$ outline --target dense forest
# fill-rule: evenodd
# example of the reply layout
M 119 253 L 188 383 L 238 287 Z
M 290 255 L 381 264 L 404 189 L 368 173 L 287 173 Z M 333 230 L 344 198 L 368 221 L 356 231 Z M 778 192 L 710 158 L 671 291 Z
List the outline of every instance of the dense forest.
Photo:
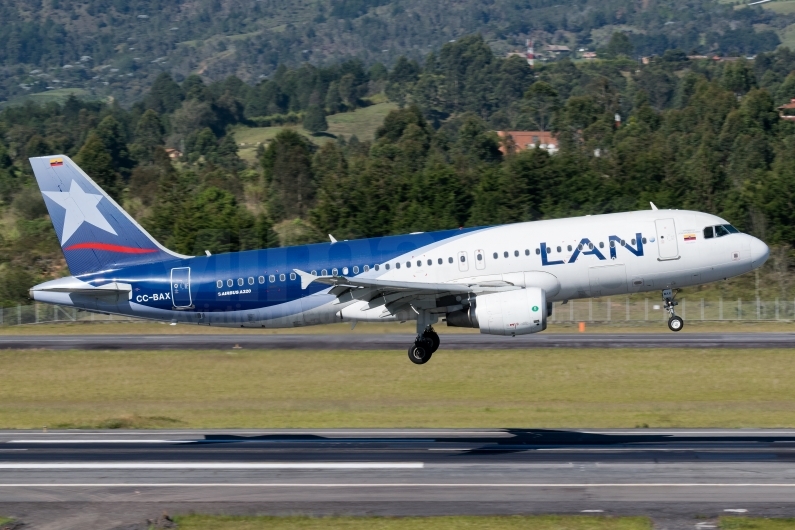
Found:
M 790 250 L 795 243 L 795 123 L 779 118 L 777 106 L 795 97 L 795 54 L 786 48 L 758 55 L 754 61 L 689 60 L 683 51 L 670 50 L 643 66 L 627 57 L 627 35 L 616 33 L 605 46 L 615 51 L 613 59 L 576 63 L 565 59 L 531 70 L 521 58 L 499 59 L 481 36 L 469 36 L 447 44 L 420 62 L 401 57 L 389 70 L 379 64 L 370 68 L 355 60 L 322 69 L 307 64 L 294 69 L 280 67 L 272 78 L 252 86 L 233 76 L 210 84 L 193 75 L 179 83 L 163 72 L 143 98 L 131 106 L 72 98 L 61 104 L 11 106 L 0 112 L 0 304 L 24 300 L 30 284 L 68 273 L 26 157 L 62 152 L 72 157 L 165 245 L 181 253 L 221 252 L 320 241 L 330 233 L 341 239 L 648 208 L 649 201 L 666 208 L 690 208 L 715 213 L 775 246 L 770 266 L 782 273 L 764 288 L 788 297 Z M 366 106 L 384 94 L 401 105 L 385 119 L 372 141 L 323 133 L 324 116 Z M 301 122 L 319 135 L 308 138 L 289 126 L 259 148 L 255 164 L 241 160 L 233 133 L 241 127 Z M 552 155 L 541 149 L 518 151 L 495 134 L 501 129 L 547 129 L 560 138 L 560 151 Z M 182 149 L 185 155 L 174 162 L 164 148 Z
M 795 20 L 795 15 L 755 6 L 745 8 L 713 0 L 489 0 L 466 0 L 430 2 L 420 0 L 198 0 L 190 2 L 170 0 L 0 0 L 0 101 L 61 88 L 76 88 L 93 97 L 112 97 L 128 105 L 142 97 L 159 74 L 167 71 L 178 83 L 195 73 L 215 82 L 232 74 L 251 84 L 271 77 L 281 64 L 295 67 L 306 62 L 323 67 L 356 57 L 369 66 L 378 62 L 391 66 L 401 55 L 421 61 L 429 51 L 438 51 L 447 42 L 474 33 L 482 34 L 491 48 L 500 55 L 523 48 L 526 38 L 536 43 L 538 50 L 548 43 L 592 50 L 603 49 L 614 30 L 626 33 L 633 47 L 632 58 L 662 53 L 675 47 L 689 54 L 751 55 L 774 50 Z

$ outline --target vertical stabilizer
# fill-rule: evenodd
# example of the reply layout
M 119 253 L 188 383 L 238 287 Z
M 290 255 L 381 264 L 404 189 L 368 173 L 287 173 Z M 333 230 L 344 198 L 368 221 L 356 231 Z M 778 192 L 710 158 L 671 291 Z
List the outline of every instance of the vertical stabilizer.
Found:
M 44 157 L 31 158 L 30 162 L 72 275 L 77 275 L 135 265 L 190 257 L 174 253 L 163 247 L 149 234 L 68 157 L 62 154 Z

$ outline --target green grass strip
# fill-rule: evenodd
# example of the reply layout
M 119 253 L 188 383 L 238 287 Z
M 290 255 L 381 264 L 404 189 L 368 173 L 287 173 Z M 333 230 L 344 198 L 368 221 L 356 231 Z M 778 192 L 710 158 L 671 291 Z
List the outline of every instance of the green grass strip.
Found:
M 392 530 L 568 530 L 652 530 L 650 519 L 643 517 L 548 516 L 460 516 L 438 517 L 275 517 L 266 516 L 253 517 L 192 515 L 174 517 L 181 530 Z

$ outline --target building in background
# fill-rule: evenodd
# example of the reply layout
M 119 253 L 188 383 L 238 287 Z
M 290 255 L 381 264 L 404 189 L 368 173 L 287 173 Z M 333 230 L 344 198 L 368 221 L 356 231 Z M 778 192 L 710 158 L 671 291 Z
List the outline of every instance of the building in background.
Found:
M 551 131 L 497 131 L 498 136 L 502 139 L 500 150 L 506 155 L 509 151 L 520 152 L 529 149 L 540 148 L 554 155 L 559 149 L 559 143 Z

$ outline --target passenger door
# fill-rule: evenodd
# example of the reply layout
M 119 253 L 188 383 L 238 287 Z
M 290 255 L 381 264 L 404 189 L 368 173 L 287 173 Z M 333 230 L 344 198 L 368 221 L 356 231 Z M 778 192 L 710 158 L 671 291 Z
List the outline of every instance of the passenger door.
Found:
M 659 256 L 660 260 L 665 260 L 678 259 L 679 255 L 675 224 L 674 219 L 660 219 L 655 221 L 658 242 Z
M 175 308 L 188 308 L 192 307 L 192 301 L 190 289 L 190 267 L 184 267 L 180 268 L 171 268 L 171 285 L 172 303 Z

